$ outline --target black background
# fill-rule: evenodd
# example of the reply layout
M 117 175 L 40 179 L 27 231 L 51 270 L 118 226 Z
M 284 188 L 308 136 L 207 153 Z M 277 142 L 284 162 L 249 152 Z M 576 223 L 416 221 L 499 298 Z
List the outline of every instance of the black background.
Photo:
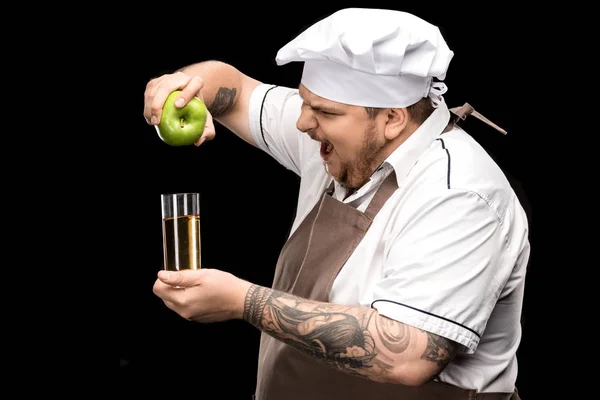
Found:
M 117 334 L 120 362 L 119 382 L 122 390 L 144 390 L 155 386 L 160 379 L 179 380 L 178 395 L 217 390 L 220 398 L 250 398 L 255 382 L 259 332 L 241 320 L 204 325 L 185 321 L 167 308 L 151 291 L 157 274 L 162 265 L 160 194 L 166 192 L 196 191 L 201 193 L 202 260 L 204 267 L 222 269 L 255 283 L 269 287 L 279 250 L 284 243 L 293 219 L 298 181 L 295 175 L 218 124 L 216 139 L 199 147 L 173 148 L 161 142 L 154 129 L 146 124 L 142 115 L 145 84 L 152 78 L 198 61 L 216 59 L 231 63 L 245 73 L 267 83 L 298 86 L 302 65 L 275 66 L 274 58 L 277 50 L 305 28 L 340 7 L 339 3 L 310 8 L 297 4 L 283 4 L 279 7 L 235 8 L 231 3 L 211 4 L 210 8 L 181 6 L 171 20 L 160 14 L 148 20 L 138 42 L 132 45 L 131 65 L 127 65 L 128 115 L 132 133 L 124 140 L 125 164 L 122 169 L 127 193 L 135 194 L 137 210 L 123 210 L 131 219 L 113 233 L 122 240 L 124 261 L 119 271 L 124 281 L 119 284 Z M 428 5 L 405 5 L 402 10 L 412 12 L 439 26 L 455 55 L 448 71 L 446 101 L 451 107 L 467 103 L 509 132 L 506 137 L 471 117 L 462 125 L 484 145 L 512 180 L 529 214 L 533 249 L 527 281 L 523 323 L 523 338 L 520 350 L 518 387 L 524 399 L 533 398 L 534 350 L 533 333 L 542 323 L 535 318 L 536 296 L 540 288 L 536 278 L 534 199 L 531 162 L 533 139 L 520 127 L 521 106 L 516 100 L 520 95 L 519 55 L 524 45 L 519 17 L 510 10 L 492 6 L 485 11 L 435 7 Z M 399 8 L 398 2 L 368 2 L 369 7 Z M 350 1 L 341 6 L 357 6 Z

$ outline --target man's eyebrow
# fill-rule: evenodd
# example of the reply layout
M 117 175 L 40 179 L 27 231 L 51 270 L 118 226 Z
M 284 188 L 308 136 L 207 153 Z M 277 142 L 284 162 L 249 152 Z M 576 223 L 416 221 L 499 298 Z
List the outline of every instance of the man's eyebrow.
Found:
M 341 110 L 338 106 L 333 104 L 329 105 L 316 103 L 310 104 L 304 99 L 299 90 L 299 95 L 305 104 L 315 110 L 332 113 L 340 113 L 344 110 Z
M 324 112 L 333 113 L 340 113 L 342 112 L 338 107 L 331 105 L 324 105 L 320 104 L 316 103 L 318 104 L 309 105 L 312 109 Z

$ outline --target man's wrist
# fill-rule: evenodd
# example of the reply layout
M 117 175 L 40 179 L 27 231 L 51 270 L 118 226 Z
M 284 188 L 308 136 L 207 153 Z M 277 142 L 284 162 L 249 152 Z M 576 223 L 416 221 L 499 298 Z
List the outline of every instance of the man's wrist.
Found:
M 262 316 L 264 309 L 269 297 L 271 296 L 272 290 L 258 285 L 252 284 L 248 289 L 245 296 L 242 318 L 244 320 L 256 327 L 260 327 L 262 320 Z
M 246 319 L 245 317 L 247 305 L 248 298 L 251 294 L 258 286 L 249 282 L 244 280 L 240 280 L 240 286 L 238 299 L 236 303 L 234 319 Z

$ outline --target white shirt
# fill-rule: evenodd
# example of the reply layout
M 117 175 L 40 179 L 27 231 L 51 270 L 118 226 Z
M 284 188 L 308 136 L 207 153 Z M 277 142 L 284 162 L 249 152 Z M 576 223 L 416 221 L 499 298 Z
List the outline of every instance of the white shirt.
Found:
M 528 225 L 526 215 L 504 174 L 479 144 L 459 127 L 440 135 L 450 117 L 448 107 L 443 102 L 424 124 L 386 160 L 366 185 L 344 201 L 344 189 L 335 182 L 335 197 L 363 211 L 379 186 L 393 169 L 396 173 L 398 188 L 381 209 L 364 237 L 335 279 L 330 296 L 330 302 L 376 308 L 382 315 L 453 340 L 465 347 L 440 375 L 437 380 L 482 392 L 510 392 L 514 390 L 517 371 L 516 351 L 521 337 L 520 317 L 526 268 L 529 256 Z M 301 177 L 296 217 L 291 232 L 295 230 L 316 203 L 332 179 L 326 172 L 319 153 L 320 144 L 295 128 L 302 102 L 297 90 L 265 84 L 256 88 L 251 97 L 249 118 L 252 135 L 258 146 L 284 166 Z

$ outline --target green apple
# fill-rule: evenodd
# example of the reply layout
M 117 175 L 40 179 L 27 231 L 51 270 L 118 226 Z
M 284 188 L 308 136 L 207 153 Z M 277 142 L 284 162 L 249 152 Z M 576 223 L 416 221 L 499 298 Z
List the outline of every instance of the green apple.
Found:
M 181 90 L 175 90 L 167 98 L 163 106 L 160 123 L 156 127 L 158 135 L 164 142 L 171 146 L 185 146 L 193 144 L 202 136 L 205 126 L 207 118 L 207 109 L 205 103 L 197 97 L 193 97 L 184 107 L 179 108 L 175 106 L 175 101 Z

